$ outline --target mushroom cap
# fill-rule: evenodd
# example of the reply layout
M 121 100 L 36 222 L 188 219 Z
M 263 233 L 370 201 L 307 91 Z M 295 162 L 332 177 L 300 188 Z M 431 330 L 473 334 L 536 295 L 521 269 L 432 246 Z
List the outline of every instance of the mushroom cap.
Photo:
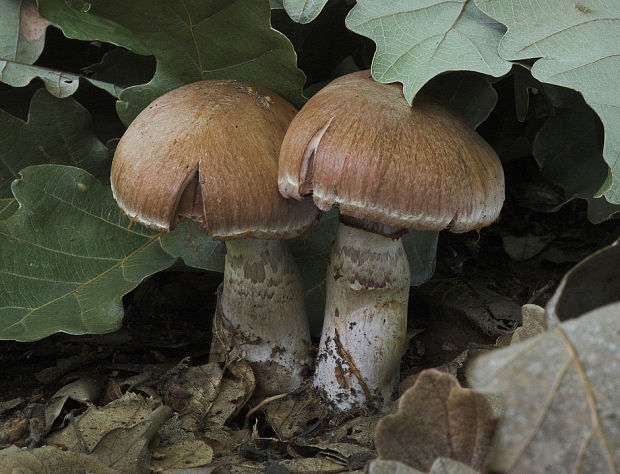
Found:
M 279 172 L 279 189 L 284 196 L 299 199 L 312 193 L 316 206 L 325 211 L 337 203 L 341 214 L 373 221 L 387 226 L 428 230 L 441 230 L 449 227 L 452 232 L 463 232 L 488 225 L 497 219 L 504 199 L 504 178 L 501 162 L 492 148 L 449 106 L 423 93 L 418 94 L 412 107 L 405 101 L 400 84 L 383 84 L 373 81 L 369 71 L 361 71 L 335 79 L 310 99 L 290 124 L 281 148 Z
M 121 208 L 128 216 L 151 228 L 168 231 L 177 224 L 180 214 L 203 222 L 207 233 L 217 239 L 225 239 L 246 237 L 268 239 L 293 237 L 302 233 L 312 225 L 318 213 L 310 199 L 300 202 L 285 199 L 279 194 L 277 185 L 278 153 L 285 131 L 297 111 L 292 105 L 276 94 L 262 87 L 234 81 L 208 80 L 185 85 L 158 98 L 140 113 L 127 129 L 116 148 L 111 171 L 111 183 L 114 197 Z

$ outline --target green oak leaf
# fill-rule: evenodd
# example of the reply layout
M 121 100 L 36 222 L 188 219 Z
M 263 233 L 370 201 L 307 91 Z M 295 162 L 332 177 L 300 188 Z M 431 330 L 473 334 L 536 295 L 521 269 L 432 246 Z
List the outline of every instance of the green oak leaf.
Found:
M 82 72 L 88 75 L 92 79 L 117 85 L 119 93 L 116 97 L 120 96 L 120 91 L 127 87 L 148 82 L 153 74 L 155 62 L 151 56 L 144 56 L 135 54 L 123 48 L 116 48 L 105 53 L 100 62 L 93 64 L 82 69 Z
M 476 0 L 476 5 L 489 16 L 504 24 L 508 29 L 500 44 L 499 55 L 508 60 L 516 60 L 537 58 L 531 69 L 532 76 L 540 81 L 570 88 L 581 92 L 585 100 L 599 116 L 605 128 L 604 158 L 610 169 L 611 176 L 601 190 L 610 202 L 618 204 L 620 200 L 620 78 L 620 2 L 612 0 L 544 0 L 540 2 L 516 2 L 512 0 Z
M 497 92 L 490 82 L 488 77 L 483 75 L 464 71 L 443 74 L 433 79 L 428 85 L 430 89 L 435 90 L 449 103 L 458 110 L 461 115 L 472 127 L 476 128 L 487 119 L 497 103 L 498 97 Z
M 33 64 L 39 57 L 44 47 L 46 29 L 51 23 L 40 16 L 34 0 L 4 0 L 0 5 L 0 81 L 15 87 L 23 87 L 27 85 L 35 78 L 41 79 L 47 90 L 56 97 L 63 98 L 72 95 L 79 86 L 81 78 L 115 96 L 119 95 L 121 89 L 113 84 L 89 79 L 73 73 L 65 72 L 39 66 Z
M 335 236 L 338 223 L 338 209 L 333 209 L 322 215 L 318 223 L 308 232 L 287 242 L 302 274 L 302 281 L 304 288 L 305 303 L 312 333 L 316 335 L 320 334 L 324 315 L 325 299 L 325 281 L 331 249 Z
M 41 79 L 48 92 L 59 98 L 65 98 L 74 94 L 77 90 L 80 84 L 80 80 L 84 80 L 95 86 L 104 90 L 115 97 L 118 97 L 123 89 L 117 85 L 84 77 L 80 75 L 34 65 L 22 64 L 10 61 L 0 60 L 0 80 L 14 87 L 23 87 L 29 84 L 33 79 L 37 78 Z
M 603 197 L 593 197 L 607 177 L 608 168 L 602 157 L 600 138 L 601 134 L 600 120 L 579 96 L 570 108 L 555 109 L 553 115 L 547 119 L 536 135 L 533 146 L 533 153 L 544 176 L 562 186 L 568 199 L 576 197 L 588 200 L 588 218 L 595 223 L 602 222 L 620 211 L 620 205 L 610 203 Z
M 205 231 L 201 229 L 198 223 L 190 220 L 182 220 L 170 234 L 166 234 L 162 236 L 162 247 L 171 255 L 182 258 L 185 264 L 192 267 L 223 273 L 226 250 L 224 242 L 214 240 L 210 237 L 206 235 Z
M 5 219 L 11 216 L 18 208 L 18 204 L 15 198 L 0 198 L 0 220 Z
M 10 196 L 11 181 L 19 177 L 20 170 L 28 166 L 49 163 L 74 165 L 86 169 L 100 179 L 107 182 L 111 157 L 107 149 L 95 136 L 92 129 L 92 119 L 88 111 L 72 98 L 60 99 L 54 97 L 43 89 L 38 89 L 32 97 L 27 123 L 0 109 L 0 197 Z
M 373 0 L 359 0 L 347 17 L 346 24 L 349 29 L 373 40 L 377 47 L 372 63 L 372 75 L 377 81 L 385 83 L 402 82 L 405 97 L 411 103 L 416 93 L 432 78 L 447 71 L 464 70 L 479 72 L 496 77 L 506 74 L 511 69 L 511 63 L 501 58 L 498 53 L 498 46 L 505 29 L 502 25 L 483 14 L 471 0 L 457 0 L 447 2 L 443 0 L 395 0 L 388 2 L 377 2 Z
M 411 286 L 419 286 L 433 276 L 435 269 L 438 232 L 432 231 L 419 231 L 410 229 L 402 238 L 405 251 L 408 259 L 411 277 Z
M 64 332 L 72 334 L 105 333 L 119 329 L 123 314 L 122 296 L 134 288 L 146 277 L 170 266 L 176 260 L 162 249 L 159 234 L 134 224 L 121 214 L 108 187 L 101 184 L 90 174 L 77 168 L 58 165 L 38 165 L 21 170 L 22 178 L 13 182 L 12 190 L 21 207 L 8 219 L 0 221 L 0 339 L 13 339 L 21 341 L 37 340 L 56 332 Z
M 298 23 L 305 24 L 314 20 L 321 12 L 328 0 L 283 0 L 282 4 L 287 13 L 292 20 Z
M 519 122 L 525 122 L 530 108 L 530 91 L 544 90 L 544 85 L 532 77 L 529 68 L 516 64 L 512 71 L 513 73 L 513 87 L 515 102 L 515 109 L 516 117 Z
M 2 74 L 2 64 L 8 61 L 25 64 L 32 64 L 38 59 L 44 47 L 46 30 L 50 23 L 39 15 L 36 5 L 35 0 L 4 0 L 0 5 L 0 60 L 0 74 Z
M 155 56 L 157 62 L 155 75 L 148 84 L 134 86 L 121 91 L 117 112 L 124 123 L 129 124 L 142 109 L 160 95 L 184 84 L 204 79 L 236 79 L 258 84 L 273 90 L 297 105 L 303 102 L 301 91 L 304 80 L 303 73 L 296 68 L 296 55 L 291 44 L 285 36 L 270 27 L 270 6 L 267 0 L 248 1 L 244 0 L 135 0 L 131 2 L 120 0 L 91 0 L 87 2 L 80 0 L 39 0 L 39 10 L 43 16 L 61 28 L 67 37 L 85 40 L 98 40 L 120 45 L 138 54 Z

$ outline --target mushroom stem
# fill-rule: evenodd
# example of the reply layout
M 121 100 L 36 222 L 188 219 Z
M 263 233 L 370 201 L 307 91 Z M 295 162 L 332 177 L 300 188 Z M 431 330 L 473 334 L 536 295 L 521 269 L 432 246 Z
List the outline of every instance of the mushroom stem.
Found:
M 331 254 L 326 281 L 326 310 L 313 385 L 322 390 L 335 411 L 345 411 L 356 406 L 371 407 L 385 405 L 391 401 L 399 380 L 400 363 L 405 343 L 410 273 L 407 258 L 400 238 L 394 239 L 340 223 Z
M 227 252 L 225 260 L 224 280 L 213 325 L 212 360 L 223 361 L 234 347 L 238 347 L 254 370 L 258 389 L 268 394 L 294 390 L 299 386 L 311 363 L 309 326 L 305 311 L 300 274 L 290 251 L 284 242 L 279 240 L 238 239 L 226 241 Z

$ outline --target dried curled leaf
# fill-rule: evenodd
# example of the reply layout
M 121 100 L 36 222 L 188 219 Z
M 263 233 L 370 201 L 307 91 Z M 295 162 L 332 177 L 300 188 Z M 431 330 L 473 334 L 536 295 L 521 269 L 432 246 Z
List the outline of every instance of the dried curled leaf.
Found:
M 582 260 L 564 275 L 553 296 L 546 305 L 547 326 L 552 327 L 560 322 L 574 318 L 594 309 L 620 300 L 620 273 L 618 269 L 620 262 L 620 239 L 614 243 L 595 252 Z
M 620 302 L 590 312 L 576 319 L 561 324 L 542 334 L 515 345 L 478 357 L 469 368 L 469 381 L 476 389 L 501 393 L 504 399 L 505 413 L 497 431 L 491 469 L 503 472 L 570 472 L 591 473 L 617 472 L 620 468 L 620 352 Z
M 454 376 L 431 369 L 421 373 L 413 387 L 406 391 L 400 399 L 398 413 L 384 417 L 378 424 L 375 437 L 376 448 L 381 459 L 399 461 L 417 469 L 429 470 L 437 457 L 447 457 L 457 460 L 477 469 L 481 469 L 484 465 L 490 450 L 491 442 L 497 419 L 484 396 L 469 389 L 462 388 Z
M 396 461 L 392 461 L 374 460 L 369 463 L 367 470 L 367 474 L 421 474 L 423 472 Z M 479 471 L 477 471 L 464 464 L 449 458 L 438 458 L 431 467 L 429 474 L 475 474 Z

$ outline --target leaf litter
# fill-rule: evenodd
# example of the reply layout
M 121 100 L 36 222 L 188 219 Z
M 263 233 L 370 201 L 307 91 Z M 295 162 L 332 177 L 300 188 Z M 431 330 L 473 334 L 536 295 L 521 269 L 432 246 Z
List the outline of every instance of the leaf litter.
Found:
M 461 436 L 463 447 L 480 446 L 474 451 L 481 460 L 488 451 L 494 468 L 506 452 L 502 444 L 506 430 L 529 429 L 532 448 L 521 455 L 539 461 L 538 455 L 559 450 L 558 426 L 526 418 L 527 409 L 516 408 L 508 387 L 518 385 L 528 405 L 536 405 L 538 398 L 528 392 L 557 379 L 555 354 L 571 357 L 554 329 L 547 331 L 541 305 L 520 305 L 530 301 L 544 305 L 551 296 L 549 280 L 557 281 L 573 262 L 557 263 L 551 273 L 543 251 L 529 259 L 492 261 L 476 258 L 484 247 L 501 251 L 501 234 L 491 231 L 475 236 L 440 236 L 437 275 L 427 286 L 412 291 L 408 350 L 403 359 L 400 400 L 375 413 L 354 412 L 345 416 L 330 415 L 321 399 L 312 395 L 311 379 L 296 393 L 255 395 L 251 369 L 237 356 L 222 364 L 208 362 L 208 330 L 219 276 L 181 269 L 155 275 L 125 298 L 126 317 L 121 331 L 101 336 L 55 335 L 27 346 L 3 341 L 0 359 L 4 366 L 0 411 L 0 464 L 13 467 L 50 466 L 49 472 L 70 471 L 78 466 L 91 472 L 193 472 L 314 472 L 476 472 L 482 464 L 478 459 L 475 468 L 441 456 L 459 457 L 456 440 Z M 549 371 L 536 376 L 536 383 L 526 382 L 527 374 L 524 357 L 518 356 L 496 373 L 484 368 L 484 374 L 500 373 L 489 385 L 504 383 L 501 397 L 484 392 L 484 398 L 466 387 L 465 368 L 475 359 L 473 369 L 505 351 L 515 351 L 525 343 L 541 353 L 532 363 Z M 618 360 L 610 345 L 584 349 L 576 340 L 573 345 L 587 377 L 594 371 L 591 384 L 595 402 L 612 402 L 617 385 L 612 375 Z M 591 430 L 592 410 L 579 370 L 572 368 L 558 386 L 558 394 L 581 387 L 581 397 L 576 401 L 567 396 L 552 399 L 573 404 L 562 415 L 563 422 Z M 507 349 L 497 350 L 497 333 L 486 334 L 474 315 L 504 314 L 497 307 L 508 308 L 517 330 L 500 336 Z M 589 234 L 555 227 L 547 230 L 557 237 L 547 245 L 547 251 L 575 238 L 599 248 L 612 233 Z M 478 436 L 479 445 L 467 438 L 473 434 L 448 420 L 492 426 L 495 419 L 503 413 L 492 445 L 480 442 L 491 435 Z M 483 405 L 487 422 L 472 418 L 472 408 L 455 409 L 450 397 L 463 397 L 478 400 L 458 403 Z M 617 417 L 617 406 L 604 406 L 597 411 L 602 430 Z M 445 381 L 446 390 L 423 390 L 428 368 L 435 368 L 434 377 Z M 619 339 L 611 324 L 586 324 L 591 330 L 598 326 L 602 338 Z M 450 278 L 462 288 L 437 298 L 437 287 Z M 577 289 L 588 295 L 588 282 L 565 284 L 566 297 Z M 405 447 L 396 459 L 386 459 L 385 444 Z M 592 270 L 583 273 L 600 285 L 607 277 Z M 412 467 L 406 460 L 426 455 L 425 464 Z M 603 258 L 594 262 L 601 269 L 614 269 Z M 452 440 L 451 450 L 431 440 Z M 412 408 L 411 398 L 416 389 L 418 408 Z M 617 441 L 606 431 L 609 447 Z M 396 428 L 382 429 L 396 418 Z M 525 419 L 517 428 L 509 424 Z M 447 403 L 437 403 L 440 393 Z M 591 296 L 589 305 L 599 304 Z

